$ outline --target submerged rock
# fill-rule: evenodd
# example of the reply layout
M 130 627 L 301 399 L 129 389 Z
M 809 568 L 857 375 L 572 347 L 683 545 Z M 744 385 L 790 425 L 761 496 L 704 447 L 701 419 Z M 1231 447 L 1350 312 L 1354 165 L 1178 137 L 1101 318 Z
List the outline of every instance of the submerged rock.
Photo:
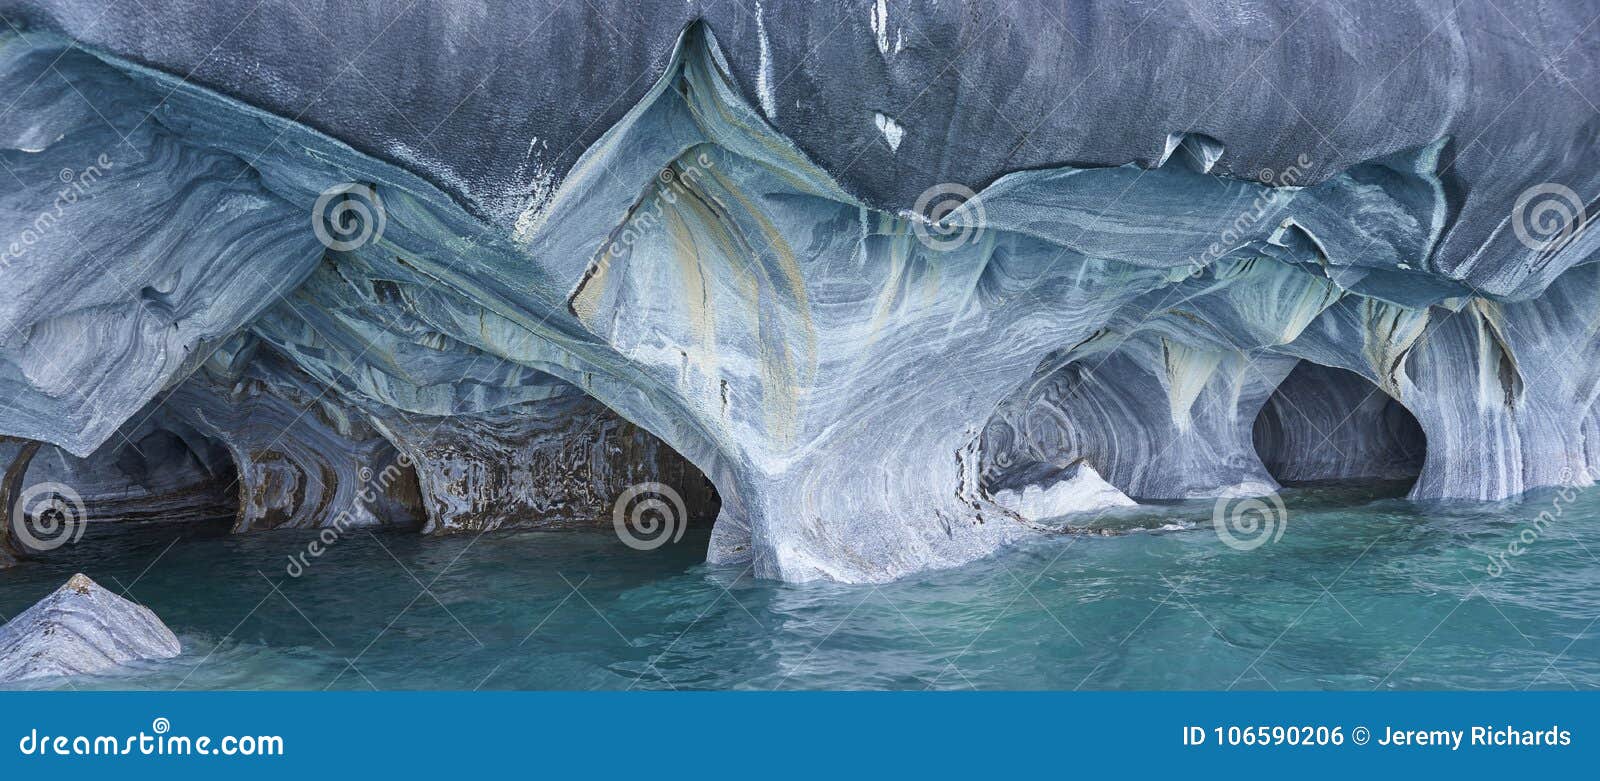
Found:
M 47 677 L 94 673 L 136 660 L 172 658 L 181 652 L 180 640 L 149 609 L 119 597 L 80 573 L 71 577 L 66 584 L 0 627 L 0 683 Z
M 1137 505 L 1132 499 L 1107 482 L 1087 463 L 1078 461 L 1066 468 L 1036 475 L 1036 482 L 1018 487 L 994 490 L 993 497 L 996 503 L 1031 521 L 1036 521 L 1068 515 Z

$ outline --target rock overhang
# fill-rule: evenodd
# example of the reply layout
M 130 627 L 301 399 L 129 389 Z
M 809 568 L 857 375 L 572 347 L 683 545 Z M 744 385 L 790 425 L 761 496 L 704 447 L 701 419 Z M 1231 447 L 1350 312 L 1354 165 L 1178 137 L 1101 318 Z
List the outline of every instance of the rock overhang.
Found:
M 997 178 L 954 218 L 974 239 L 946 250 L 918 242 L 918 213 L 870 206 L 847 169 L 836 176 L 745 95 L 740 74 L 704 24 L 682 34 L 660 78 L 544 193 L 507 220 L 484 215 L 466 188 L 434 187 L 443 172 L 395 167 L 304 127 L 106 55 L 102 61 L 163 99 L 145 117 L 190 145 L 243 163 L 265 202 L 309 203 L 340 180 L 368 183 L 383 196 L 388 232 L 372 245 L 305 261 L 271 256 L 275 279 L 302 280 L 282 306 L 235 313 L 187 346 L 193 351 L 247 330 L 366 415 L 477 415 L 582 389 L 666 441 L 716 481 L 726 500 L 711 557 L 752 559 L 763 576 L 875 580 L 967 560 L 1020 533 L 1016 518 L 986 499 L 974 461 L 996 454 L 974 448 L 994 412 L 1030 375 L 1090 354 L 1123 355 L 1162 407 L 1143 418 L 1168 419 L 1186 435 L 1196 400 L 1214 395 L 1231 403 L 1213 436 L 1249 449 L 1249 404 L 1260 405 L 1271 390 L 1239 394 L 1260 363 L 1305 360 L 1353 369 L 1406 403 L 1426 405 L 1403 366 L 1430 322 L 1472 326 L 1424 366 L 1436 374 L 1464 350 L 1475 382 L 1508 388 L 1524 381 L 1516 356 L 1550 360 L 1537 346 L 1517 346 L 1508 310 L 1550 322 L 1564 315 L 1536 303 L 1547 286 L 1589 255 L 1589 235 L 1536 262 L 1473 266 L 1466 277 L 1442 254 L 1464 212 L 1452 201 L 1448 135 L 1353 163 L 1348 169 L 1251 179 L 1220 175 L 1250 151 L 1225 144 L 1229 134 L 1184 137 L 1177 146 L 1205 164 L 1168 157 L 1165 165 L 1016 171 Z M 1548 481 L 1547 469 L 1516 464 L 1518 474 L 1418 484 L 1440 495 L 1501 495 Z M 197 368 L 180 360 L 120 404 L 126 415 Z M 80 419 L 70 419 L 53 438 L 92 450 Z M 1519 390 L 1486 417 L 1514 430 Z M 1459 411 L 1438 410 L 1434 427 L 1470 432 Z M 627 228 L 654 207 L 662 221 L 629 240 Z M 861 474 L 860 462 L 886 464 L 915 475 Z M 97 421 L 104 437 L 121 422 L 115 410 Z M 1193 457 L 1239 464 L 1214 448 Z M 56 441 L 37 428 L 8 431 Z

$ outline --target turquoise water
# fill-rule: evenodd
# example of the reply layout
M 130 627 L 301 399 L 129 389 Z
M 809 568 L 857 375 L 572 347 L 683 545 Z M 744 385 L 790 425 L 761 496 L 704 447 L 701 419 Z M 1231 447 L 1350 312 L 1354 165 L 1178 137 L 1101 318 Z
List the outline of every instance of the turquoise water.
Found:
M 1212 531 L 1210 502 L 1141 508 L 1106 522 L 1117 534 L 1043 538 L 969 566 L 879 586 L 765 583 L 740 570 L 701 564 L 707 534 L 692 530 L 678 545 L 641 553 L 602 533 L 503 533 L 435 539 L 395 533 L 350 533 L 293 579 L 285 574 L 288 557 L 305 549 L 312 532 L 278 532 L 233 536 L 200 525 L 94 526 L 82 542 L 43 561 L 0 573 L 0 615 L 13 616 L 78 570 L 149 605 L 178 633 L 186 649 L 179 658 L 43 687 L 193 689 L 322 688 L 579 689 L 802 688 L 979 689 L 1498 689 L 1600 687 L 1600 491 L 1588 491 L 1564 506 L 1552 491 L 1497 505 L 1420 505 L 1361 488 L 1288 490 L 1284 536 L 1249 552 L 1231 549 Z M 1501 552 L 1544 509 L 1555 518 L 1500 577 L 1489 577 L 1487 554 Z

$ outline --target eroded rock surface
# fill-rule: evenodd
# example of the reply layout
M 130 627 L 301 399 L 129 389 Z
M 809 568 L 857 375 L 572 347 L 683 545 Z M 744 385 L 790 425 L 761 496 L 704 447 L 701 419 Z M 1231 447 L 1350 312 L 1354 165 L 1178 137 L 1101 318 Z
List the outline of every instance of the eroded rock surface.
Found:
M 715 484 L 720 508 L 707 558 L 775 578 L 877 581 L 972 560 L 1037 529 L 1029 518 L 1073 495 L 1079 461 L 1125 498 L 1190 498 L 1273 492 L 1277 480 L 1355 474 L 1360 456 L 1388 458 L 1399 431 L 1352 434 L 1353 455 L 1326 463 L 1284 413 L 1307 366 L 1341 370 L 1356 378 L 1324 395 L 1315 422 L 1370 386 L 1397 407 L 1354 406 L 1359 424 L 1384 425 L 1404 408 L 1426 439 L 1414 498 L 1499 499 L 1541 486 L 1590 482 L 1600 465 L 1598 232 L 1581 230 L 1600 178 L 1585 84 L 1600 83 L 1590 46 L 1543 53 L 1518 41 L 1565 42 L 1589 20 L 1570 6 L 1504 13 L 1426 3 L 1358 3 L 1368 23 L 1351 27 L 1335 10 L 1200 0 L 1157 14 L 1123 3 L 1086 3 L 1069 18 L 971 27 L 971 19 L 1036 14 L 1008 6 L 928 4 L 903 18 L 840 20 L 817 58 L 809 3 L 771 2 L 759 30 L 747 15 L 661 3 L 660 14 L 618 14 L 636 35 L 625 46 L 597 35 L 588 10 L 515 3 L 429 23 L 356 5 L 321 35 L 363 40 L 365 87 L 406 93 L 404 122 L 349 109 L 376 101 L 321 101 L 330 42 L 245 25 L 236 44 L 264 52 L 249 69 L 208 54 L 228 20 L 185 2 L 101 26 L 93 3 L 3 0 L 27 28 L 0 44 L 0 82 L 19 85 L 18 110 L 0 116 L 0 154 L 26 186 L 0 194 L 0 223 L 33 233 L 6 257 L 18 281 L 1 314 L 18 326 L 0 337 L 0 393 L 17 398 L 0 430 L 90 459 L 143 409 L 178 406 L 171 426 L 223 444 L 239 472 L 240 530 L 393 517 L 403 498 L 366 499 L 360 477 L 402 454 L 415 465 L 417 499 L 433 532 L 593 515 L 630 480 L 695 487 L 691 467 Z M 1559 240 L 1530 240 L 1526 194 L 1552 182 L 1577 195 Z M 561 46 L 599 53 L 590 71 L 543 60 L 530 80 L 526 53 L 559 37 Z M 970 52 L 979 84 L 928 74 Z M 929 210 L 919 196 L 963 193 L 960 208 Z M 89 355 L 72 347 L 86 337 L 117 348 Z M 907 34 L 911 46 L 888 45 L 885 24 Z M 987 120 L 998 109 L 1032 127 Z
M 83 574 L 75 574 L 64 585 L 0 627 L 0 684 L 38 678 L 99 673 L 132 661 L 172 658 L 182 652 L 179 640 L 152 611 L 109 592 Z
M 1382 390 L 1352 373 L 1303 362 L 1285 379 L 1256 419 L 1253 435 L 1256 449 L 1270 472 L 1280 481 L 1293 482 L 1364 479 L 1413 480 L 1420 473 L 1427 446 L 1423 431 L 1411 413 Z
M 1102 478 L 1089 464 L 1081 460 L 1062 468 L 1040 463 L 1035 469 L 1008 471 L 1006 486 L 991 485 L 990 490 L 996 502 L 1030 521 L 1040 521 L 1113 508 L 1136 506 L 1135 502 Z
M 587 528 L 612 526 L 613 504 L 629 486 L 650 482 L 667 484 L 682 498 L 691 517 L 674 519 L 685 524 L 696 518 L 708 523 L 717 515 L 715 492 L 701 474 L 664 444 L 570 386 L 560 396 L 486 416 L 414 417 L 389 422 L 388 429 L 410 456 L 420 481 L 429 531 L 438 533 L 510 528 Z

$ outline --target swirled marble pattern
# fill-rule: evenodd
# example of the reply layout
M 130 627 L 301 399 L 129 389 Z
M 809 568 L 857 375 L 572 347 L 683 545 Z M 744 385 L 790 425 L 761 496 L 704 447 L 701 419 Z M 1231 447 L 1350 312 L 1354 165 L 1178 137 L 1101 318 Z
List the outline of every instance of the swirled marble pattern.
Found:
M 400 453 L 417 468 L 415 502 L 433 532 L 497 527 L 520 518 L 593 517 L 623 483 L 650 477 L 716 495 L 711 561 L 749 563 L 760 577 L 875 582 L 969 561 L 1038 529 L 995 495 L 1048 489 L 1079 461 L 1133 499 L 1269 493 L 1283 480 L 1352 472 L 1353 462 L 1314 463 L 1283 409 L 1300 397 L 1321 416 L 1369 385 L 1412 416 L 1426 441 L 1414 498 L 1499 499 L 1539 486 L 1592 482 L 1599 314 L 1592 230 L 1556 244 L 1526 242 L 1517 196 L 1542 181 L 1593 193 L 1600 173 L 1585 90 L 1600 70 L 1590 49 L 1567 44 L 1586 16 L 1575 4 L 1526 13 L 1515 26 L 1561 54 L 1562 79 L 1542 79 L 1550 59 L 1517 42 L 1504 15 L 1432 2 L 1361 4 L 1366 22 L 1281 2 L 1197 2 L 1157 15 L 1130 4 L 1082 3 L 1063 19 L 1011 19 L 996 5 L 907 4 L 889 19 L 846 19 L 826 31 L 808 3 L 769 3 L 763 22 L 690 3 L 613 16 L 633 34 L 618 39 L 594 18 L 623 6 L 528 3 L 429 17 L 343 3 L 340 24 L 282 30 L 185 2 L 101 23 L 98 3 L 5 0 L 18 28 L 0 40 L 0 83 L 19 85 L 17 104 L 0 115 L 0 157 L 21 186 L 0 192 L 0 224 L 19 238 L 2 248 L 14 292 L 0 307 L 0 393 L 18 400 L 0 415 L 0 432 L 90 458 L 152 404 L 234 455 L 243 528 L 321 524 L 355 506 L 379 521 L 396 518 L 406 500 L 374 509 L 355 486 Z M 380 197 L 359 242 L 328 241 L 316 211 L 336 192 Z M 1351 450 L 1388 458 L 1401 433 L 1360 403 Z M 915 208 L 932 184 L 973 192 L 974 205 L 932 219 Z M 248 65 L 206 54 L 225 28 L 262 57 Z M 1313 402 L 1302 386 L 1313 366 L 1350 373 Z M 930 73 L 959 51 L 979 89 Z M 525 68 L 527 53 L 557 39 L 576 56 Z M 361 100 L 316 100 L 331 86 L 363 92 Z

